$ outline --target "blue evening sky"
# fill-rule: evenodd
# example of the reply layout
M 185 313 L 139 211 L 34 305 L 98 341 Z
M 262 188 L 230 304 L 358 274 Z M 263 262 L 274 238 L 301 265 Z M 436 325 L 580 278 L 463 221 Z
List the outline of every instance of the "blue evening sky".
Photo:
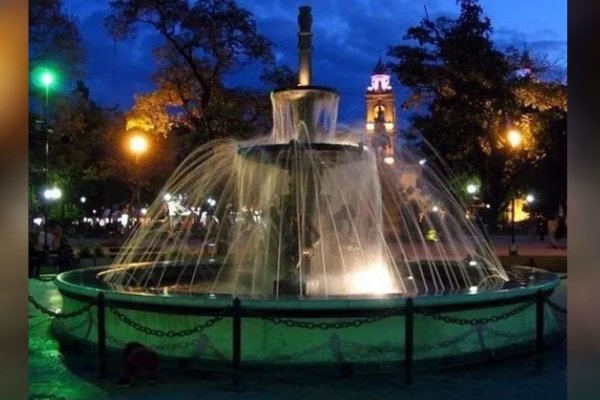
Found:
M 238 6 L 253 12 L 259 31 L 274 42 L 277 61 L 297 69 L 297 8 L 301 5 L 312 5 L 313 25 L 313 83 L 333 87 L 339 90 L 341 95 L 339 118 L 341 123 L 354 124 L 364 119 L 364 92 L 369 83 L 369 76 L 380 54 L 384 55 L 388 47 L 400 43 L 408 27 L 418 24 L 424 14 L 424 4 L 431 19 L 444 15 L 455 18 L 459 10 L 454 0 L 237 0 Z M 104 26 L 104 19 L 111 11 L 108 1 L 96 0 L 64 0 L 65 10 L 77 19 L 87 56 L 85 82 L 90 87 L 92 98 L 102 106 L 117 106 L 125 111 L 133 104 L 133 94 L 153 90 L 150 76 L 154 69 L 151 49 L 161 42 L 161 38 L 149 29 L 139 30 L 135 38 L 115 43 L 109 36 Z M 534 57 L 546 56 L 564 73 L 567 67 L 567 0 L 481 0 L 484 14 L 490 18 L 494 29 L 492 37 L 499 49 L 503 50 L 511 44 L 520 48 L 526 45 Z M 256 65 L 227 78 L 228 85 L 258 87 L 260 68 Z M 408 92 L 393 81 L 398 104 L 406 98 Z M 398 109 L 398 117 L 403 123 L 403 114 Z

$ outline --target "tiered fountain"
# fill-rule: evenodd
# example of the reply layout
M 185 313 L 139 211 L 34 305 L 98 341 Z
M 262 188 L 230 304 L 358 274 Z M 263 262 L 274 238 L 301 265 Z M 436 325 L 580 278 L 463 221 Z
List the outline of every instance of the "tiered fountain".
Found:
M 309 6 L 299 8 L 299 85 L 272 92 L 274 127 L 271 135 L 246 142 L 215 141 L 195 151 L 179 166 L 149 210 L 146 221 L 138 227 L 111 266 L 62 273 L 57 280 L 66 313 L 95 300 L 100 292 L 107 298 L 106 331 L 108 349 L 120 350 L 126 342 L 140 341 L 165 356 L 188 358 L 212 363 L 232 359 L 233 299 L 240 298 L 242 322 L 241 361 L 267 364 L 333 364 L 342 362 L 369 363 L 395 362 L 404 359 L 407 301 L 414 302 L 414 360 L 427 360 L 459 357 L 531 343 L 535 331 L 536 307 L 529 307 L 536 294 L 549 295 L 559 283 L 555 275 L 526 267 L 503 268 L 479 230 L 465 216 L 464 208 L 448 190 L 442 177 L 425 164 L 420 173 L 421 182 L 409 199 L 399 185 L 402 168 L 379 163 L 372 150 L 362 145 L 361 136 L 335 135 L 339 95 L 335 90 L 311 85 L 311 19 Z M 93 344 L 98 341 L 94 309 L 90 313 L 55 323 L 59 338 Z M 163 198 L 165 192 L 178 199 L 187 215 L 173 216 Z M 552 333 L 555 323 L 550 311 L 544 310 L 544 334 Z M 454 324 L 452 320 L 471 320 L 490 317 L 490 324 Z M 195 213 L 205 209 L 201 230 Z M 433 318 L 431 313 L 440 313 L 451 318 Z M 418 158 L 407 151 L 403 160 Z M 431 212 L 431 202 L 435 200 L 437 212 Z M 184 340 L 172 338 L 185 331 Z

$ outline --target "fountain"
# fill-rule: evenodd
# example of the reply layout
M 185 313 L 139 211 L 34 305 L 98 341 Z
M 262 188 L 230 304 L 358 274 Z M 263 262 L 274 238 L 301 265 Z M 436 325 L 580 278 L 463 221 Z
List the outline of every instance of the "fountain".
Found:
M 466 357 L 531 344 L 535 333 L 536 308 L 531 306 L 537 297 L 550 295 L 559 282 L 554 274 L 527 267 L 503 267 L 478 228 L 466 218 L 464 208 L 449 191 L 444 176 L 427 164 L 420 166 L 417 155 L 405 149 L 394 164 L 381 162 L 371 148 L 364 146 L 362 134 L 337 135 L 336 124 L 339 96 L 335 90 L 312 85 L 310 52 L 312 37 L 310 7 L 299 8 L 299 86 L 273 91 L 273 133 L 244 142 L 225 140 L 212 142 L 196 150 L 179 166 L 111 266 L 65 272 L 56 279 L 66 313 L 95 301 L 101 292 L 106 302 L 106 346 L 116 352 L 131 340 L 144 343 L 166 357 L 184 358 L 211 363 L 226 362 L 236 357 L 248 363 L 287 364 L 386 363 L 405 359 L 404 333 L 410 313 L 415 361 Z M 99 340 L 94 309 L 77 317 L 56 321 L 54 329 L 60 339 L 95 345 Z M 406 169 L 419 167 L 419 186 L 404 189 L 398 182 Z M 550 310 L 543 307 L 543 335 L 550 335 L 556 325 Z

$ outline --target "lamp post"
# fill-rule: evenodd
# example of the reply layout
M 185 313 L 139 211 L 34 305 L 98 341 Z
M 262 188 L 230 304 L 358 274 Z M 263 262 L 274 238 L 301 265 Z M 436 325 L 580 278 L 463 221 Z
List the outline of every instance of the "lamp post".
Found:
M 511 244 L 509 248 L 509 255 L 517 255 L 518 251 L 515 238 L 515 212 L 516 194 L 516 190 L 513 189 L 511 196 Z M 517 151 L 516 150 L 520 145 L 522 141 L 522 136 L 520 132 L 516 129 L 510 129 L 507 134 L 507 139 L 513 150 Z
M 140 134 L 135 134 L 129 138 L 129 147 L 130 151 L 134 154 L 135 158 L 135 203 L 136 211 L 140 204 L 140 182 L 139 159 L 140 155 L 146 152 L 148 148 L 148 141 L 144 135 Z
M 49 130 L 49 91 L 51 86 L 55 79 L 54 74 L 50 71 L 46 70 L 41 73 L 40 78 L 41 83 L 44 87 L 45 91 L 44 125 L 45 139 L 45 152 L 44 175 L 44 186 L 46 189 L 44 193 L 45 200 L 44 203 L 44 241 L 43 250 L 47 253 L 49 249 L 48 240 L 48 200 L 52 198 L 46 197 L 46 195 L 50 189 L 48 189 L 48 171 L 49 149 L 49 140 L 48 136 Z
M 47 205 L 49 201 L 53 201 L 58 200 L 62 197 L 62 191 L 56 187 L 51 188 L 47 188 L 43 193 L 45 208 L 45 215 L 46 221 L 48 213 L 47 214 L 48 207 Z M 49 251 L 49 247 L 47 239 L 47 220 L 44 224 L 44 251 L 47 252 Z
M 478 185 L 477 185 L 473 183 L 469 183 L 465 188 L 465 189 L 469 196 L 467 204 L 467 211 L 471 218 L 475 218 L 475 212 L 474 207 L 476 198 L 475 194 L 477 193 L 479 189 Z

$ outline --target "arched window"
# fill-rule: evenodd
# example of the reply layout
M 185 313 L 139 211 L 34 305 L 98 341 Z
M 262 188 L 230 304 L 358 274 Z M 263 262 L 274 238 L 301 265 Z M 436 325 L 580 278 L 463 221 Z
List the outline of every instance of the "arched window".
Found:
M 382 122 L 384 122 L 385 118 L 385 107 L 381 104 L 377 104 L 374 109 L 374 117 L 375 121 Z

